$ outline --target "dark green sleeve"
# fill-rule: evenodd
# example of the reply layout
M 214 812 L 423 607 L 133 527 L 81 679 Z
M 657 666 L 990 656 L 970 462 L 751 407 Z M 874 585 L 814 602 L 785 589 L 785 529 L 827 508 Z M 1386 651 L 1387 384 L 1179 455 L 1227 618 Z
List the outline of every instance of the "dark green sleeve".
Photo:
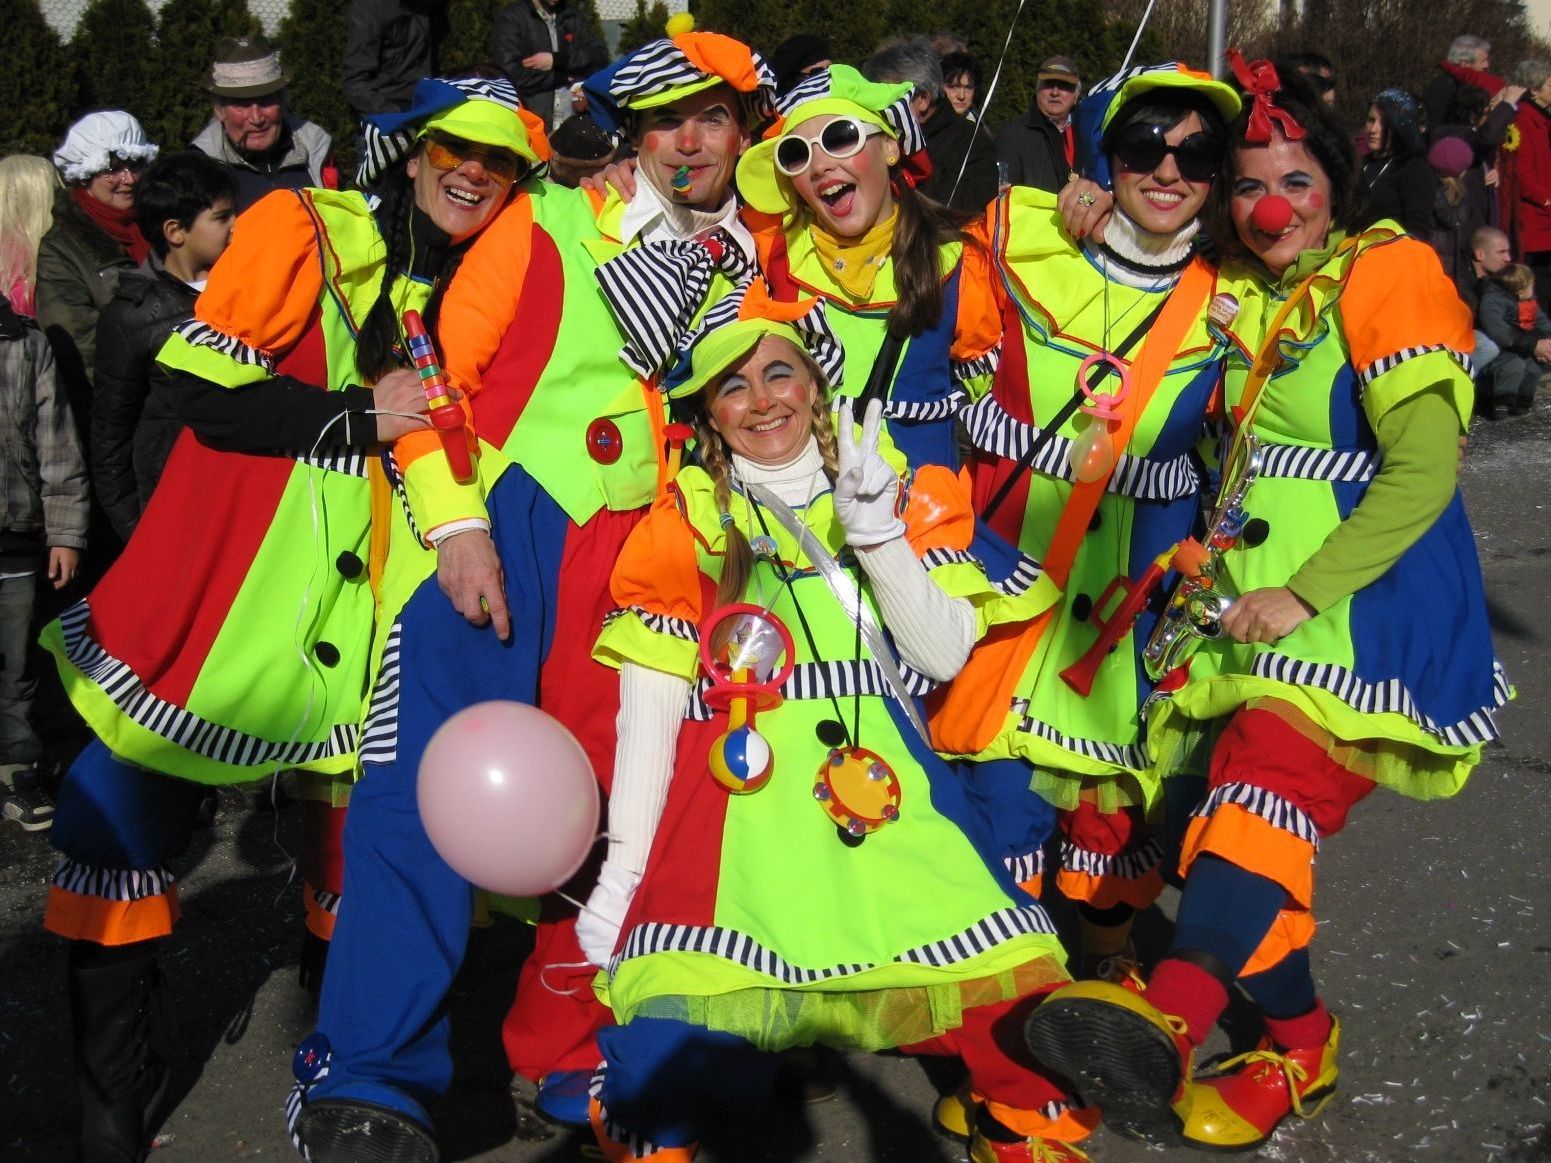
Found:
M 1376 433 L 1382 456 L 1380 469 L 1357 507 L 1327 538 L 1320 548 L 1287 583 L 1290 590 L 1319 613 L 1379 578 L 1435 523 L 1453 497 L 1457 483 L 1460 425 L 1447 388 L 1441 386 L 1425 390 L 1395 405 L 1379 419 Z

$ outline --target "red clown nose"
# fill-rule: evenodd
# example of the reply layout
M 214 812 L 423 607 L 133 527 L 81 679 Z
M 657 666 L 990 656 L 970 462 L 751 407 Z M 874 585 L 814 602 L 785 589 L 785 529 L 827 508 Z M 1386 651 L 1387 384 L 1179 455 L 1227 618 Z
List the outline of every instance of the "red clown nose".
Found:
M 1268 235 L 1278 235 L 1290 225 L 1294 216 L 1293 205 L 1286 199 L 1277 195 L 1267 195 L 1257 201 L 1251 213 L 1251 222 L 1256 229 Z

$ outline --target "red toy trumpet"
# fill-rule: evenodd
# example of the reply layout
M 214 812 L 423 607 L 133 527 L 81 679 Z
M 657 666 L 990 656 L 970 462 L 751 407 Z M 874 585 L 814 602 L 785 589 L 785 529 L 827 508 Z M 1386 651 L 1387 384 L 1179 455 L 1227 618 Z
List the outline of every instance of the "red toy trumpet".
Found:
M 462 485 L 475 479 L 472 444 L 462 408 L 453 400 L 445 375 L 439 365 L 435 348 L 418 311 L 406 310 L 403 314 L 403 327 L 410 356 L 421 380 L 429 407 L 429 419 L 436 430 L 454 479 Z

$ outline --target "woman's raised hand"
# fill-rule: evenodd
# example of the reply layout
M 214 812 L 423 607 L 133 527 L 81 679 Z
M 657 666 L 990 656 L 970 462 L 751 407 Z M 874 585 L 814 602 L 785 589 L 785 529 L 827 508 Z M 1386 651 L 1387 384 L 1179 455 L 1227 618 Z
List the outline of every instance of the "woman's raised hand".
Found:
M 837 476 L 834 489 L 834 503 L 837 516 L 845 530 L 847 543 L 858 548 L 873 547 L 903 535 L 906 527 L 897 510 L 900 493 L 899 475 L 884 459 L 878 450 L 882 419 L 883 402 L 877 398 L 868 403 L 863 420 L 861 442 L 856 441 L 853 403 L 848 399 L 841 404 L 838 420 L 837 443 Z
M 1112 210 L 1114 200 L 1113 195 L 1088 178 L 1072 178 L 1058 194 L 1058 210 L 1062 217 L 1064 229 L 1070 238 L 1079 241 L 1091 235 L 1097 241 L 1103 241 L 1105 226 Z

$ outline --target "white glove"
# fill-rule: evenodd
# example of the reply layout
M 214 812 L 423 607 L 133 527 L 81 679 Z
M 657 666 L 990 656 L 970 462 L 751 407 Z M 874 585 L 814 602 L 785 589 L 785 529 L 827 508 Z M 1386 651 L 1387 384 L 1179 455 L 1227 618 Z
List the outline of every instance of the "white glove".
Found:
M 601 868 L 598 881 L 576 923 L 575 930 L 580 947 L 589 962 L 601 968 L 606 966 L 617 945 L 622 924 L 641 878 L 638 874 L 605 860 Z
M 852 401 L 848 399 L 841 404 L 837 432 L 838 472 L 833 492 L 836 514 L 846 532 L 846 543 L 859 548 L 873 547 L 904 535 L 907 526 L 895 511 L 901 493 L 899 475 L 878 452 L 883 403 L 879 398 L 870 401 L 864 414 L 861 445 L 856 442 Z

